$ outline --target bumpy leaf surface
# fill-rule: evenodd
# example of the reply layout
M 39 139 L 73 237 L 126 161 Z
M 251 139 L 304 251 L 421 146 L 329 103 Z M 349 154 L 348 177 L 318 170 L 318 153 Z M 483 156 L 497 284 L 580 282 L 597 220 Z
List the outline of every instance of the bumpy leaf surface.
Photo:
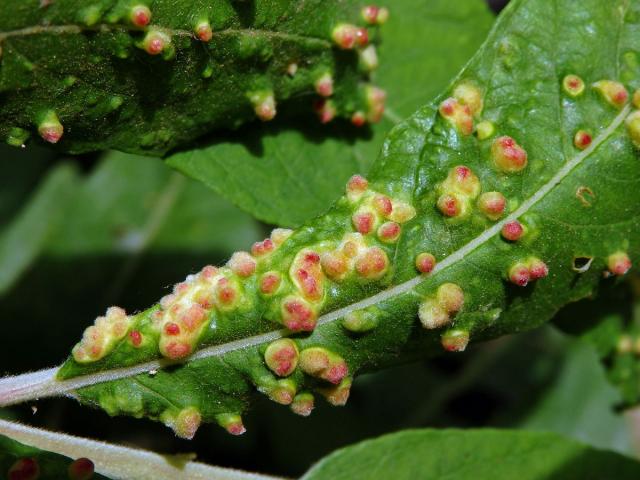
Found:
M 640 2 L 587 0 L 577 10 L 573 1 L 516 0 L 503 13 L 488 41 L 442 96 L 391 131 L 369 181 L 355 177 L 332 210 L 294 232 L 275 231 L 272 238 L 232 257 L 225 268 L 208 267 L 188 278 L 156 306 L 132 316 L 114 307 L 88 330 L 62 368 L 4 380 L 0 387 L 0 403 L 7 404 L 29 398 L 71 391 L 80 401 L 104 408 L 107 412 L 160 419 L 185 438 L 193 435 L 201 421 L 215 421 L 234 434 L 244 431 L 240 415 L 247 407 L 254 388 L 301 414 L 310 414 L 315 391 L 337 406 L 345 403 L 354 374 L 440 351 L 464 349 L 469 342 L 533 328 L 550 319 L 561 306 L 592 294 L 598 286 L 625 274 L 639 253 L 638 203 L 640 171 L 634 142 L 639 136 L 629 92 L 638 87 L 636 63 Z
M 273 118 L 281 103 L 295 99 L 293 110 L 312 111 L 312 99 L 330 97 L 335 114 L 349 118 L 356 112 L 368 116 L 370 87 L 366 85 L 368 70 L 359 59 L 367 44 L 375 40 L 378 22 L 365 22 L 360 2 L 326 1 L 285 1 L 263 0 L 248 2 L 224 0 L 209 2 L 198 0 L 55 0 L 5 0 L 0 11 L 0 138 L 19 146 L 34 134 L 66 151 L 75 153 L 109 148 L 159 155 L 215 129 L 233 128 L 257 116 L 265 121 Z
M 415 430 L 388 435 L 339 450 L 322 460 L 304 476 L 303 480 L 367 478 L 373 480 L 392 478 L 400 480 L 422 479 L 481 480 L 489 479 L 504 480 L 519 478 L 526 480 L 540 480 L 553 478 L 571 480 L 604 478 L 635 479 L 640 473 L 640 464 L 619 454 L 595 449 L 551 433 L 490 430 L 475 431 L 443 430 Z
M 207 146 L 177 153 L 167 158 L 169 165 L 200 181 L 261 220 L 281 226 L 296 227 L 327 210 L 341 193 L 345 183 L 353 173 L 366 174 L 373 164 L 387 134 L 392 127 L 442 91 L 451 79 L 477 50 L 489 31 L 494 18 L 483 0 L 459 0 L 453 4 L 446 0 L 395 0 L 390 7 L 390 16 L 383 29 L 384 40 L 379 49 L 380 66 L 372 74 L 372 80 L 387 91 L 385 114 L 380 122 L 367 128 L 359 128 L 339 119 L 319 129 L 316 119 L 246 127 L 230 138 L 226 137 Z

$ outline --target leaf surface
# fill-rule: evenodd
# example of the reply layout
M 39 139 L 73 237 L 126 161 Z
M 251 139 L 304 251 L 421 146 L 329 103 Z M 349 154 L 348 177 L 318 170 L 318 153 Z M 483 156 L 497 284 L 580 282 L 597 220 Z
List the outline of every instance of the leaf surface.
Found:
M 349 118 L 356 110 L 367 114 L 368 71 L 361 69 L 358 51 L 375 38 L 377 27 L 364 22 L 359 2 L 313 1 L 298 2 L 268 0 L 246 3 L 224 0 L 209 2 L 189 0 L 101 0 L 89 3 L 67 0 L 43 3 L 38 0 L 6 0 L 0 13 L 0 94 L 0 137 L 17 147 L 38 134 L 46 142 L 58 144 L 61 150 L 76 153 L 112 148 L 138 153 L 161 155 L 211 131 L 234 128 L 257 117 L 267 121 L 276 115 L 278 108 L 294 100 L 292 110 L 309 112 L 316 90 L 331 98 L 337 115 Z M 348 25 L 351 44 L 338 43 L 334 34 L 341 25 Z M 330 78 L 326 89 L 317 86 L 322 78 Z
M 293 232 L 275 231 L 270 241 L 255 245 L 252 255 L 239 253 L 223 268 L 208 267 L 177 286 L 161 303 L 133 316 L 114 308 L 89 328 L 63 367 L 7 379 L 0 382 L 0 404 L 67 392 L 112 414 L 128 414 L 161 420 L 183 437 L 191 437 L 202 421 L 215 421 L 236 435 L 244 430 L 240 414 L 248 407 L 254 388 L 303 415 L 311 412 L 314 391 L 336 406 L 347 401 L 353 375 L 439 352 L 464 350 L 468 343 L 533 328 L 547 321 L 564 305 L 593 294 L 600 284 L 615 282 L 639 256 L 638 202 L 640 174 L 633 138 L 637 138 L 628 98 L 619 95 L 622 85 L 597 83 L 616 88 L 610 105 L 592 86 L 594 82 L 623 80 L 632 92 L 638 81 L 626 65 L 634 47 L 640 2 L 589 0 L 576 12 L 569 0 L 540 1 L 516 0 L 504 11 L 485 45 L 443 95 L 391 131 L 367 184 L 361 178 L 351 180 L 347 194 L 327 213 Z M 501 216 L 481 201 L 480 192 L 500 192 L 507 202 Z M 568 73 L 579 75 L 589 87 L 575 97 L 562 83 Z M 571 141 L 579 127 L 593 132 L 590 146 L 578 148 Z M 422 253 L 431 253 L 438 264 L 427 274 L 418 274 L 432 267 Z M 594 257 L 587 270 L 575 259 Z M 514 237 L 512 228 L 517 220 L 522 230 Z
M 546 433 L 483 429 L 479 430 L 417 430 L 400 432 L 357 444 L 337 451 L 319 462 L 304 476 L 303 480 L 366 478 L 373 480 L 392 478 L 402 479 L 434 479 L 461 480 L 507 479 L 520 478 L 524 480 L 560 479 L 575 480 L 606 478 L 633 479 L 640 475 L 640 463 L 616 453 L 595 449 L 552 433 Z
M 200 181 L 259 219 L 276 225 L 292 227 L 326 211 L 340 195 L 345 182 L 354 173 L 366 174 L 374 161 L 390 128 L 441 91 L 450 79 L 475 52 L 489 30 L 493 17 L 482 0 L 461 0 L 454 5 L 444 0 L 409 1 L 397 0 L 391 7 L 391 15 L 384 27 L 384 41 L 379 47 L 380 66 L 371 77 L 388 92 L 386 113 L 381 122 L 363 131 L 343 121 L 337 121 L 325 128 L 319 128 L 317 121 L 297 121 L 286 124 L 254 126 L 240 130 L 235 137 L 222 139 L 208 146 L 174 154 L 166 160 L 171 166 Z

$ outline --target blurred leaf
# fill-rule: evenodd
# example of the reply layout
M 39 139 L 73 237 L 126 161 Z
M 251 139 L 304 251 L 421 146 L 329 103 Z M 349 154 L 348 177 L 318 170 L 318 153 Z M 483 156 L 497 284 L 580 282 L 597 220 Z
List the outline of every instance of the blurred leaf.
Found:
M 41 203 L 44 210 L 56 211 L 62 221 L 53 227 L 53 215 L 32 228 L 50 226 L 41 242 L 8 229 L 22 219 L 23 213 L 16 214 L 5 230 L 18 239 L 4 255 L 8 261 L 26 257 L 11 288 L 6 291 L 0 303 L 0 318 L 12 319 L 12 338 L 27 338 L 38 354 L 25 356 L 21 345 L 6 338 L 0 349 L 0 364 L 6 372 L 59 362 L 87 321 L 95 312 L 117 302 L 132 310 L 139 309 L 149 302 L 177 276 L 183 276 L 205 263 L 215 263 L 228 256 L 236 245 L 252 243 L 262 235 L 260 227 L 252 219 L 196 181 L 184 177 L 156 159 L 119 153 L 106 154 L 85 176 L 77 174 L 60 189 L 66 202 L 52 201 L 49 195 Z M 0 158 L 0 165 L 22 165 L 21 171 L 43 171 L 42 162 L 26 151 L 16 151 L 19 155 Z M 44 195 L 35 185 L 30 196 L 22 189 L 14 195 L 29 205 Z M 66 164 L 49 170 L 67 172 L 72 169 Z M 0 271 L 0 278 L 9 271 Z M 33 325 L 48 325 L 38 329 Z
M 372 480 L 414 480 L 418 479 L 477 480 L 543 480 L 637 479 L 640 474 L 640 464 L 617 453 L 597 450 L 551 433 L 527 432 L 485 429 L 481 430 L 417 430 L 400 432 L 357 444 L 335 452 L 319 462 L 301 480 L 335 480 L 361 478 Z
M 0 230 L 0 294 L 4 293 L 13 283 L 29 266 L 38 255 L 54 229 L 59 227 L 65 211 L 69 204 L 77 177 L 75 169 L 69 165 L 60 165 L 49 172 L 40 185 L 36 194 L 31 198 L 18 215 L 14 217 L 10 223 Z
M 446 0 L 396 0 L 391 6 L 391 16 L 383 31 L 384 39 L 380 48 L 381 67 L 373 79 L 388 91 L 387 113 L 382 122 L 363 132 L 344 122 L 337 122 L 330 130 L 320 129 L 318 122 L 297 122 L 284 126 L 263 125 L 241 130 L 235 137 L 222 139 L 210 146 L 174 155 L 168 159 L 168 164 L 201 181 L 259 219 L 282 226 L 296 226 L 328 209 L 343 190 L 346 181 L 354 172 L 366 173 L 380 151 L 385 134 L 396 122 L 412 113 L 442 90 L 483 41 L 494 19 L 482 0 L 459 0 L 454 3 Z
M 567 436 L 599 448 L 605 448 L 628 454 L 633 454 L 630 431 L 624 417 L 614 411 L 614 406 L 620 402 L 620 394 L 608 383 L 602 366 L 594 349 L 584 341 L 572 340 L 565 337 L 561 340 L 565 350 L 565 356 L 557 363 L 558 375 L 522 421 L 519 426 L 526 429 L 550 431 Z

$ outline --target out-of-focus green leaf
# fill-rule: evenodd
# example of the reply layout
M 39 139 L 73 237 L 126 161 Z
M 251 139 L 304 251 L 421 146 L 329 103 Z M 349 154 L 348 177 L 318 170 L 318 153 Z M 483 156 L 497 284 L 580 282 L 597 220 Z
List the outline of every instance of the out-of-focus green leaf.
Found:
M 493 18 L 483 0 L 459 0 L 454 3 L 446 0 L 397 0 L 390 5 L 391 16 L 384 28 L 384 40 L 380 50 L 381 66 L 374 76 L 374 81 L 388 91 L 387 113 L 382 122 L 363 133 L 346 122 L 336 122 L 332 129 L 320 130 L 317 122 L 306 121 L 284 126 L 264 126 L 241 130 L 235 137 L 222 140 L 206 147 L 177 154 L 167 159 L 170 165 L 202 182 L 261 220 L 284 226 L 296 226 L 327 209 L 339 195 L 347 179 L 355 172 L 366 173 L 378 154 L 386 133 L 396 122 L 408 115 L 439 92 L 480 45 L 490 28 Z
M 47 174 L 35 194 L 9 224 L 0 229 L 0 294 L 4 293 L 29 266 L 33 260 L 37 257 L 55 228 L 62 228 L 61 221 L 72 197 L 77 175 L 75 169 L 69 165 L 60 165 Z
M 635 480 L 640 476 L 640 463 L 619 454 L 595 449 L 552 433 L 484 429 L 486 430 L 417 430 L 400 432 L 357 444 L 335 452 L 319 462 L 301 480 L 349 480 L 356 479 L 379 480 L 495 480 L 594 480 L 598 479 Z
M 628 454 L 633 454 L 629 426 L 623 415 L 615 412 L 614 407 L 621 399 L 620 394 L 608 383 L 597 355 L 593 348 L 586 341 L 559 339 L 565 349 L 565 356 L 560 359 L 558 375 L 518 426 L 527 429 L 549 431 L 565 435 L 598 448 L 605 448 Z

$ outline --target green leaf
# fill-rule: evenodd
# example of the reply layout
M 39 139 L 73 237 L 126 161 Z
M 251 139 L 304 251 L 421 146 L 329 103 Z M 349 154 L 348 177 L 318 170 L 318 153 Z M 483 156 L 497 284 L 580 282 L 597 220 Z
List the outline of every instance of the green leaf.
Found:
M 365 23 L 359 3 L 330 0 L 305 2 L 262 0 L 249 4 L 228 0 L 209 2 L 186 0 L 98 0 L 85 5 L 72 0 L 61 0 L 43 3 L 39 0 L 5 0 L 0 15 L 0 94 L 0 137 L 15 146 L 23 145 L 30 136 L 39 134 L 45 142 L 58 143 L 61 150 L 75 153 L 112 148 L 158 156 L 214 130 L 233 129 L 257 116 L 265 121 L 273 118 L 278 108 L 292 102 L 291 110 L 309 112 L 316 90 L 330 96 L 336 115 L 350 117 L 357 110 L 367 115 L 368 70 L 360 65 L 360 52 L 368 42 L 367 31 L 374 42 L 378 27 Z M 343 40 L 346 33 L 354 41 L 347 45 Z
M 341 194 L 344 183 L 354 173 L 367 173 L 375 159 L 390 128 L 441 91 L 450 79 L 476 50 L 488 31 L 493 19 L 483 0 L 462 0 L 453 5 L 445 0 L 400 0 L 393 3 L 390 17 L 384 28 L 384 41 L 380 48 L 381 65 L 372 78 L 387 90 L 388 98 L 385 117 L 365 132 L 343 122 L 337 122 L 331 129 L 319 129 L 316 122 L 291 122 L 287 125 L 269 126 L 241 130 L 235 137 L 222 139 L 211 145 L 172 155 L 167 161 L 171 166 L 200 181 L 261 220 L 283 226 L 298 226 L 309 219 L 326 211 Z
M 444 94 L 391 131 L 369 180 L 352 179 L 347 194 L 327 213 L 294 232 L 274 231 L 271 240 L 254 246 L 252 255 L 238 252 L 224 268 L 207 267 L 181 284 L 158 304 L 133 316 L 116 307 L 95 321 L 63 367 L 6 379 L 0 382 L 0 405 L 67 392 L 110 413 L 160 419 L 183 437 L 191 437 L 202 421 L 215 421 L 236 435 L 244 430 L 240 416 L 248 407 L 254 388 L 303 415 L 313 407 L 312 390 L 336 406 L 347 402 L 353 375 L 441 351 L 461 351 L 468 343 L 534 328 L 549 320 L 564 305 L 593 294 L 600 285 L 614 282 L 640 254 L 638 154 L 633 144 L 638 132 L 630 104 L 612 105 L 590 86 L 577 96 L 562 83 L 568 73 L 579 75 L 588 83 L 623 78 L 630 89 L 639 83 L 626 66 L 637 39 L 633 20 L 640 17 L 640 2 L 587 0 L 577 12 L 569 0 L 516 0 L 506 9 L 483 47 Z M 571 141 L 579 127 L 593 132 L 590 146 L 580 151 Z M 600 83 L 614 102 L 623 103 L 622 84 Z M 480 195 L 481 191 L 506 200 L 504 213 Z M 587 269 L 575 259 L 592 257 Z
M 640 473 L 640 463 L 618 454 L 592 448 L 552 433 L 542 433 L 485 429 L 481 430 L 421 430 L 405 431 L 364 442 L 336 451 L 318 463 L 302 479 L 311 480 L 365 478 L 373 480 L 393 478 L 398 480 L 427 479 L 468 480 L 509 479 L 538 480 L 556 478 L 566 480 L 579 480 L 604 478 L 635 479 Z

